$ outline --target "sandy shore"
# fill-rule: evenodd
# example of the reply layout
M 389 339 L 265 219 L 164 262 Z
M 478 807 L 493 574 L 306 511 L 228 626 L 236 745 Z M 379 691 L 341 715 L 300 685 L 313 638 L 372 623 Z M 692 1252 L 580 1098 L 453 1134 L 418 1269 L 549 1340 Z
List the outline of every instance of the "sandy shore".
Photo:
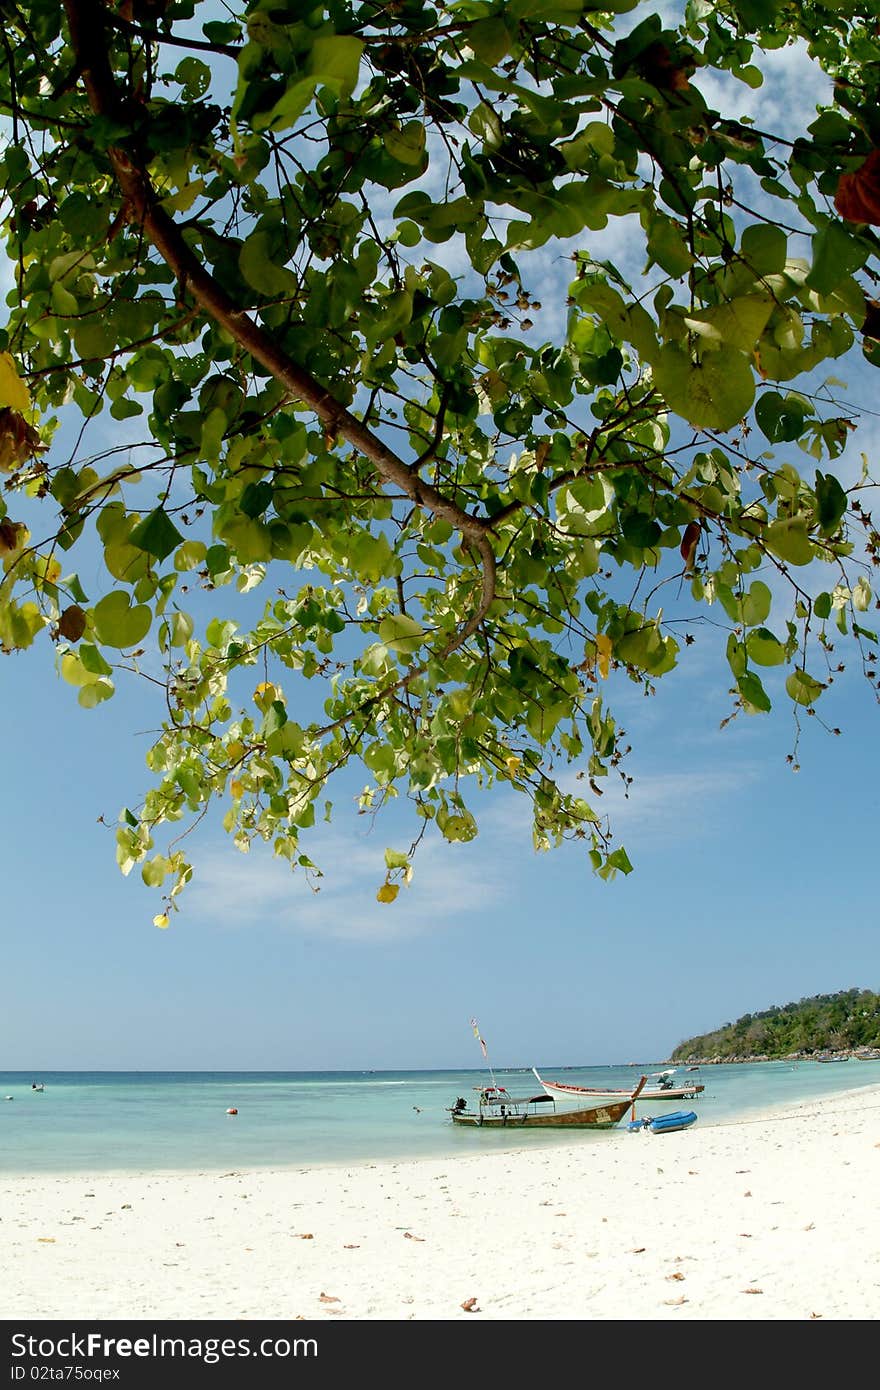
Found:
M 340 1168 L 101 1176 L 0 1177 L 0 1319 L 464 1319 L 711 1320 L 878 1319 L 880 1310 L 880 1087 L 871 1087 L 734 1124 L 698 1124 L 674 1134 L 616 1132 L 612 1142 L 579 1141 L 551 1150 L 480 1155 L 477 1132 L 472 1156 Z

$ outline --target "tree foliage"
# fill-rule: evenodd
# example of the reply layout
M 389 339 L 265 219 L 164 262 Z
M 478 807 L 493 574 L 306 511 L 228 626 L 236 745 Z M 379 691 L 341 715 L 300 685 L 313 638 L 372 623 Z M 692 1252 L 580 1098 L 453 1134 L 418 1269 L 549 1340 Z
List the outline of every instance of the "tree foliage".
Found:
M 237 13 L 197 0 L 4 0 L 0 92 L 3 222 L 14 281 L 0 344 L 1 642 L 4 652 L 42 648 L 88 710 L 112 697 L 121 670 L 160 684 L 162 725 L 147 758 L 154 785 L 118 825 L 118 862 L 166 894 L 161 926 L 191 872 L 179 835 L 216 800 L 240 849 L 257 837 L 309 872 L 308 831 L 335 776 L 350 764 L 364 770 L 364 811 L 404 794 L 413 803 L 413 848 L 387 851 L 380 901 L 392 902 L 425 830 L 462 842 L 478 834 L 472 791 L 503 781 L 531 799 L 537 847 L 577 837 L 602 877 L 631 868 L 600 807 L 601 788 L 627 751 L 606 693 L 624 675 L 648 691 L 677 664 L 707 611 L 729 634 L 719 675 L 729 714 L 766 712 L 777 695 L 810 714 L 840 669 L 846 641 L 874 682 L 871 574 L 878 540 L 864 497 L 872 479 L 834 471 L 854 424 L 815 375 L 851 351 L 880 364 L 880 306 L 872 299 L 880 220 L 880 42 L 874 4 L 845 0 L 690 0 L 676 24 L 635 0 L 460 0 L 456 3 L 258 0 Z M 762 54 L 796 43 L 809 52 L 828 94 L 808 128 L 789 139 L 738 113 L 760 83 Z M 608 245 L 635 246 L 641 283 Z
M 829 995 L 819 995 L 752 1014 L 747 1014 L 715 1031 L 683 1042 L 675 1049 L 673 1060 L 763 1057 L 777 1059 L 794 1054 L 810 1054 L 864 1049 L 871 1052 L 880 1048 L 880 995 L 870 991 L 852 989 Z

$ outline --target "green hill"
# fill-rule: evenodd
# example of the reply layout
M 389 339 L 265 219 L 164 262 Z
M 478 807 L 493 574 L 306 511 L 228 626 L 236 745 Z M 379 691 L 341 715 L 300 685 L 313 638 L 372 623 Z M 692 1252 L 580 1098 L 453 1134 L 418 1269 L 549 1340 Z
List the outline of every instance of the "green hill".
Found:
M 880 1048 L 880 995 L 867 990 L 851 989 L 834 994 L 815 996 L 752 1014 L 745 1014 L 734 1023 L 726 1023 L 715 1031 L 682 1041 L 672 1053 L 672 1060 L 678 1062 L 717 1059 L 781 1058 L 794 1054 L 809 1056 L 818 1053 Z

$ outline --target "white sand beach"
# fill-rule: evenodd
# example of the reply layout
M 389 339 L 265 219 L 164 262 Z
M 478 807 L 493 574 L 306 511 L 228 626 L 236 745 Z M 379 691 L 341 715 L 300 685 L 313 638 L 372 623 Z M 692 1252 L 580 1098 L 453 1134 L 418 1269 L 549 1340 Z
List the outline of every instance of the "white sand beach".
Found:
M 290 1170 L 0 1178 L 0 1319 L 52 1319 L 647 1320 L 874 1320 L 880 1316 L 880 1087 L 873 1086 L 745 1121 L 714 1125 L 704 1121 L 675 1134 L 617 1131 L 612 1142 L 575 1141 L 560 1148 L 481 1154 L 479 1131 L 473 1134 L 473 1154 L 453 1159 Z

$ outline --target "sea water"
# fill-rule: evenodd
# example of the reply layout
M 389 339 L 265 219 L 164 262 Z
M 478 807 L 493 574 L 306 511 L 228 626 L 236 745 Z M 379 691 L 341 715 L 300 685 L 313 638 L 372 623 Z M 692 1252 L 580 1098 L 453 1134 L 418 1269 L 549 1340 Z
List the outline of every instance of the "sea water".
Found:
M 611 1131 L 480 1130 L 452 1125 L 449 1110 L 459 1095 L 473 1102 L 476 1090 L 493 1080 L 485 1070 L 381 1072 L 110 1072 L 0 1073 L 0 1171 L 9 1174 L 146 1171 L 227 1171 L 248 1168 L 356 1164 L 551 1146 L 556 1144 L 626 1142 L 626 1121 Z M 694 1108 L 701 1126 L 741 1122 L 778 1107 L 880 1083 L 880 1062 L 852 1060 L 830 1064 L 803 1061 L 707 1066 L 694 1073 L 676 1072 L 676 1083 L 699 1081 L 706 1088 L 694 1101 L 637 1102 L 637 1117 Z M 542 1067 L 542 1075 L 577 1085 L 632 1088 L 640 1074 L 660 1071 L 662 1062 L 614 1067 Z M 504 1071 L 495 1068 L 494 1080 L 514 1097 L 531 1095 L 541 1090 L 529 1069 Z

